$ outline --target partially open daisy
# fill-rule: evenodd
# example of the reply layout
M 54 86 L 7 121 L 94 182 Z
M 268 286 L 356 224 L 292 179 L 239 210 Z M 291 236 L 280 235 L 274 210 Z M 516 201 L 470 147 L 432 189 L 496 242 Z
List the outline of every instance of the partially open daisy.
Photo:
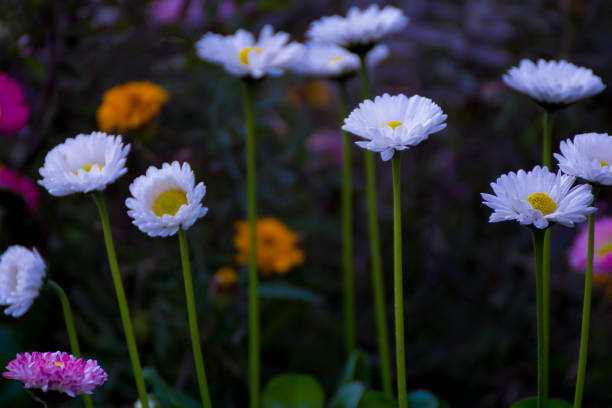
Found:
M 311 23 L 310 27 L 306 34 L 309 39 L 316 42 L 336 44 L 356 53 L 360 54 L 368 51 L 385 37 L 404 28 L 408 24 L 409 20 L 400 9 L 390 6 L 380 9 L 378 5 L 374 4 L 365 9 L 361 10 L 356 7 L 349 9 L 346 17 L 336 15 L 324 17 Z
M 45 270 L 46 266 L 43 260 L 36 249 L 30 250 L 17 244 L 8 248 L 0 257 L 0 305 L 10 306 L 3 312 L 16 318 L 22 316 L 30 307 L 37 296 L 43 283 L 43 279 L 46 274 Z
M 69 353 L 59 352 L 38 352 L 18 354 L 7 366 L 7 371 L 2 374 L 4 378 L 22 381 L 26 389 L 39 390 L 46 394 L 54 392 L 63 393 L 73 398 L 82 394 L 92 394 L 94 389 L 104 383 L 108 377 L 106 373 L 95 360 L 78 359 Z M 47 400 L 42 394 L 35 394 L 42 399 Z
M 547 107 L 556 108 L 562 107 L 587 97 L 595 95 L 603 91 L 606 87 L 602 82 L 601 78 L 593 74 L 592 70 L 578 66 L 563 60 L 559 61 L 539 59 L 536 64 L 530 60 L 523 59 L 518 67 L 511 67 L 503 77 L 503 81 L 512 88 L 522 93 L 526 94 L 539 103 Z
M 573 140 L 568 139 L 561 142 L 560 146 L 561 154 L 555 152 L 554 156 L 557 160 L 559 164 L 559 168 L 566 173 L 584 180 L 592 184 L 596 184 L 602 186 L 612 186 L 612 168 L 609 167 L 612 162 L 612 136 L 605 133 L 588 133 L 576 135 Z
M 490 217 L 489 222 L 509 221 L 513 220 L 518 222 L 522 225 L 533 226 L 539 229 L 547 228 L 550 223 L 558 223 L 571 228 L 576 223 L 584 222 L 589 214 L 595 212 L 597 208 L 589 206 L 593 200 L 590 185 L 584 184 L 572 187 L 576 177 L 563 174 L 560 171 L 556 174 L 549 172 L 546 167 L 535 166 L 529 173 L 521 170 L 503 175 L 491 184 L 494 195 L 481 193 L 484 204 L 494 210 Z
M 253 34 L 243 29 L 238 30 L 234 35 L 224 36 L 210 32 L 206 34 L 196 43 L 197 53 L 204 60 L 221 65 L 231 74 L 240 77 L 249 76 L 257 80 L 267 75 L 275 76 L 282 75 L 292 62 L 299 51 L 298 43 L 289 43 L 289 34 L 282 32 L 274 33 L 273 26 L 267 25 L 262 28 L 258 41 L 254 38 Z
M 102 191 L 108 185 L 127 172 L 125 165 L 127 155 L 130 149 L 130 145 L 123 146 L 121 136 L 108 135 L 103 132 L 94 132 L 90 134 L 80 134 L 73 138 L 69 138 L 63 143 L 53 148 L 47 155 L 43 167 L 38 171 L 43 178 L 38 182 L 54 196 L 63 196 L 75 193 L 86 193 L 97 190 Z
M 395 151 L 408 149 L 427 139 L 430 134 L 440 131 L 446 127 L 445 121 L 447 117 L 438 105 L 428 98 L 416 95 L 409 98 L 402 94 L 392 96 L 385 94 L 372 100 L 364 100 L 345 120 L 342 129 L 369 140 L 356 142 L 357 146 L 376 152 L 380 152 L 384 161 L 391 159 Z
M 126 205 L 129 209 L 128 215 L 133 218 L 133 223 L 143 232 L 153 237 L 174 235 L 179 228 L 188 229 L 198 218 L 202 217 L 207 213 L 208 209 L 202 206 L 201 201 L 206 193 L 206 186 L 201 182 L 196 185 L 194 174 L 188 163 L 180 164 L 176 161 L 170 164 L 164 163 L 161 169 L 150 166 L 145 175 L 137 177 L 130 186 L 131 197 L 126 200 Z

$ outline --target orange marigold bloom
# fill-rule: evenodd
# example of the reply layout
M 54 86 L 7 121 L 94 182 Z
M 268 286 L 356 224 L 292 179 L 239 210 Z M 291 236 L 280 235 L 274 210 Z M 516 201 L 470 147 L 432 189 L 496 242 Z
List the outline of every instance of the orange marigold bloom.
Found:
M 257 220 L 256 225 L 257 257 L 257 264 L 260 270 L 261 275 L 268 277 L 274 273 L 279 274 L 286 274 L 290 269 L 303 263 L 305 258 L 304 252 L 296 246 L 298 240 L 297 234 L 290 229 L 281 221 L 273 217 L 262 217 Z M 237 232 L 234 238 L 234 244 L 237 251 L 236 258 L 236 262 L 240 264 L 247 264 L 249 259 L 250 250 L 249 233 L 249 226 L 247 221 L 237 221 L 235 225 Z
M 98 109 L 96 114 L 99 128 L 103 131 L 108 132 L 115 130 L 121 132 L 132 129 L 138 128 L 151 121 L 160 111 L 162 106 L 169 98 L 168 93 L 160 86 L 148 81 L 133 81 L 122 85 L 118 85 L 111 88 L 104 94 L 102 103 Z

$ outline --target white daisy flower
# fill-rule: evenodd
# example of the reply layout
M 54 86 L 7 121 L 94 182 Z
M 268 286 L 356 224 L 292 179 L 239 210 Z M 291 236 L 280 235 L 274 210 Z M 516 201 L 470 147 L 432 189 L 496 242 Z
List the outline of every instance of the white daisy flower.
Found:
M 206 186 L 201 182 L 196 185 L 194 174 L 188 163 L 180 164 L 176 161 L 169 164 L 164 162 L 161 169 L 150 166 L 145 175 L 137 177 L 129 187 L 132 196 L 126 200 L 126 205 L 129 209 L 128 215 L 133 218 L 133 223 L 143 232 L 152 237 L 174 235 L 180 227 L 186 230 L 199 218 L 204 216 L 209 209 L 202 206 L 201 201 L 206 193 Z
M 261 30 L 258 41 L 254 38 L 253 34 L 243 29 L 238 30 L 234 35 L 224 36 L 210 32 L 204 35 L 196 44 L 197 53 L 201 59 L 224 66 L 226 71 L 233 75 L 241 77 L 249 76 L 255 79 L 259 79 L 267 75 L 275 76 L 282 75 L 293 61 L 300 49 L 298 44 L 294 42 L 287 44 L 290 35 L 282 31 L 275 34 L 272 26 L 267 25 Z
M 440 131 L 446 127 L 445 121 L 447 117 L 438 105 L 428 98 L 416 95 L 409 98 L 402 94 L 392 96 L 385 94 L 372 100 L 364 100 L 345 120 L 342 129 L 369 140 L 356 142 L 357 145 L 375 152 L 380 152 L 384 161 L 391 159 L 395 150 L 404 150 L 416 145 L 427 139 L 430 134 Z
M 73 138 L 69 138 L 63 143 L 53 148 L 47 155 L 43 167 L 38 171 L 43 178 L 37 182 L 44 187 L 54 196 L 63 196 L 79 192 L 86 193 L 96 190 L 101 191 L 108 185 L 127 172 L 125 165 L 127 155 L 130 149 L 130 145 L 123 146 L 121 136 L 108 135 L 103 132 L 94 132 L 90 134 L 80 134 Z
M 564 60 L 559 61 L 539 59 L 535 65 L 531 60 L 523 59 L 518 67 L 511 67 L 503 77 L 503 81 L 512 88 L 529 96 L 541 104 L 562 107 L 587 97 L 595 95 L 603 91 L 606 87 L 602 82 L 601 78 L 593 74 L 592 70 L 577 66 Z
M 519 170 L 518 173 L 511 172 L 500 177 L 491 186 L 495 195 L 481 193 L 484 204 L 494 210 L 490 217 L 489 222 L 496 222 L 514 220 L 522 225 L 533 226 L 539 229 L 547 228 L 551 222 L 555 222 L 571 228 L 575 223 L 584 222 L 589 214 L 595 212 L 596 208 L 590 206 L 593 200 L 590 184 L 583 184 L 572 187 L 576 178 L 559 172 L 556 174 L 552 173 L 545 167 L 536 166 L 530 171 Z
M 389 34 L 396 32 L 404 28 L 410 20 L 400 9 L 390 6 L 380 9 L 378 5 L 374 4 L 364 10 L 360 10 L 356 7 L 352 7 L 348 12 L 346 17 L 336 15 L 324 17 L 312 23 L 306 34 L 308 38 L 315 42 L 336 44 L 357 53 L 362 53 L 367 51 Z
M 329 43 L 308 43 L 305 45 L 301 45 L 299 54 L 292 66 L 293 71 L 300 74 L 306 75 L 335 78 L 339 78 L 351 76 L 357 73 L 360 68 L 360 61 L 358 56 L 339 46 Z M 385 45 L 378 45 L 369 52 L 366 57 L 366 62 L 369 69 L 373 69 L 377 65 L 389 55 L 389 48 Z
M 43 283 L 43 279 L 46 274 L 45 270 L 46 266 L 43 260 L 35 248 L 30 250 L 17 244 L 8 248 L 0 257 L 0 305 L 10 306 L 3 312 L 16 318 L 22 316 L 30 307 L 33 303 L 34 299 L 39 295 L 39 291 Z
M 612 136 L 605 133 L 601 134 L 597 133 L 577 134 L 573 140 L 568 139 L 561 142 L 560 146 L 561 154 L 555 153 L 554 156 L 557 160 L 559 164 L 559 168 L 565 173 L 583 179 L 590 183 L 605 186 L 612 186 L 612 169 L 610 165 L 612 162 Z

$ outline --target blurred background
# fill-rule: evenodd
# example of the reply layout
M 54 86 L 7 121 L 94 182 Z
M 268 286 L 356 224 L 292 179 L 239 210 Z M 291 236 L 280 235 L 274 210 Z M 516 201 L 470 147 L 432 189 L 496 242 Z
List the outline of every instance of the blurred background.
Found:
M 240 27 L 257 32 L 267 22 L 302 42 L 310 21 L 329 14 L 345 14 L 350 6 L 367 7 L 368 1 L 203 0 L 107 1 L 3 0 L 0 4 L 0 69 L 23 86 L 31 113 L 26 127 L 9 138 L 0 136 L 0 165 L 34 181 L 48 151 L 66 138 L 99 129 L 95 114 L 107 89 L 127 82 L 147 80 L 162 86 L 170 97 L 158 116 L 140 128 L 123 132 L 124 141 L 132 144 L 127 174 L 105 191 L 122 273 L 134 320 L 143 365 L 155 370 L 153 377 L 197 399 L 198 395 L 190 348 L 177 238 L 150 238 L 131 225 L 124 203 L 130 182 L 150 166 L 173 160 L 188 161 L 209 190 L 204 201 L 211 211 L 189 230 L 203 348 L 213 402 L 218 407 L 243 407 L 247 405 L 246 270 L 236 262 L 235 222 L 244 217 L 244 151 L 240 81 L 196 57 L 194 43 L 208 30 L 228 35 Z M 612 2 L 601 0 L 411 0 L 388 2 L 402 9 L 412 21 L 405 30 L 387 41 L 391 55 L 373 72 L 373 95 L 387 93 L 423 94 L 435 100 L 448 115 L 448 128 L 403 155 L 402 176 L 408 389 L 427 388 L 446 399 L 453 408 L 499 408 L 536 393 L 535 291 L 530 233 L 515 223 L 488 224 L 489 210 L 482 205 L 480 195 L 499 174 L 540 163 L 541 108 L 503 85 L 500 75 L 523 58 L 565 59 L 590 68 L 608 84 L 612 79 Z M 339 99 L 334 83 L 287 75 L 262 81 L 257 94 L 258 188 L 259 215 L 278 218 L 297 234 L 305 262 L 285 273 L 261 278 L 268 289 L 261 300 L 263 383 L 278 373 L 301 372 L 317 376 L 330 397 L 345 363 L 342 317 L 339 198 L 341 151 Z M 44 190 L 29 195 L 29 207 L 20 194 L 5 186 L 0 188 L 0 252 L 13 243 L 37 247 L 48 263 L 48 274 L 66 288 L 76 313 L 76 322 L 85 356 L 98 359 L 111 378 L 94 396 L 99 406 L 128 408 L 137 398 L 103 243 L 101 226 L 93 200 L 87 196 L 52 197 Z M 572 400 L 579 342 L 583 276 L 568 267 L 568 249 L 579 230 L 554 226 L 552 236 L 551 396 Z M 0 317 L 0 366 L 4 366 L 18 352 L 69 348 L 58 298 L 47 288 L 23 318 Z M 362 153 L 354 148 L 356 278 L 358 345 L 370 354 L 374 374 L 378 373 L 369 265 Z M 584 405 L 593 408 L 612 407 L 609 385 L 612 374 L 612 301 L 606 283 L 594 290 L 590 356 Z M 606 91 L 557 113 L 553 130 L 553 152 L 559 141 L 587 131 L 610 132 L 612 96 Z M 392 206 L 390 165 L 377 160 L 379 202 L 388 320 L 392 328 Z M 0 407 L 34 407 L 19 383 L 1 380 Z M 226 291 L 214 284 L 215 271 L 227 265 L 238 272 L 238 286 Z M 599 216 L 611 214 L 609 191 L 601 194 Z M 351 108 L 359 102 L 358 80 L 350 81 Z

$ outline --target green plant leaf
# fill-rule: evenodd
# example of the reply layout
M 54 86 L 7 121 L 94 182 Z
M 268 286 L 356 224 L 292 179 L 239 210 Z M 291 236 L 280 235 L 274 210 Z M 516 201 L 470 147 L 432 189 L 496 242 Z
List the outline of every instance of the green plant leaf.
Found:
M 416 390 L 408 393 L 408 403 L 411 408 L 443 408 L 439 401 L 437 397 L 432 393 L 426 390 Z
M 365 390 L 364 385 L 358 381 L 348 383 L 344 384 L 339 388 L 334 396 L 330 402 L 329 408 L 357 408 L 361 398 Z
M 357 408 L 397 408 L 398 404 L 394 399 L 381 392 L 377 391 L 368 391 L 363 394 Z
M 537 397 L 530 397 L 519 401 L 513 404 L 510 408 L 537 408 Z M 547 408 L 572 408 L 572 404 L 564 400 L 560 399 L 549 399 Z
M 147 367 L 143 369 L 143 375 L 146 381 L 152 385 L 156 394 L 164 405 L 165 406 L 173 408 L 198 408 L 201 406 L 196 401 L 189 396 L 174 389 L 168 385 L 154 368 Z
M 322 303 L 323 299 L 319 296 L 309 291 L 299 287 L 283 283 L 260 283 L 258 292 L 260 297 L 265 298 L 292 300 L 302 301 L 314 303 Z
M 285 374 L 272 378 L 268 383 L 263 393 L 262 408 L 323 408 L 324 400 L 324 392 L 318 381 L 312 376 L 297 374 Z
M 340 381 L 340 386 L 355 381 L 360 381 L 364 384 L 365 388 L 369 388 L 371 383 L 371 374 L 369 360 L 367 354 L 361 350 L 356 350 L 349 358 Z

